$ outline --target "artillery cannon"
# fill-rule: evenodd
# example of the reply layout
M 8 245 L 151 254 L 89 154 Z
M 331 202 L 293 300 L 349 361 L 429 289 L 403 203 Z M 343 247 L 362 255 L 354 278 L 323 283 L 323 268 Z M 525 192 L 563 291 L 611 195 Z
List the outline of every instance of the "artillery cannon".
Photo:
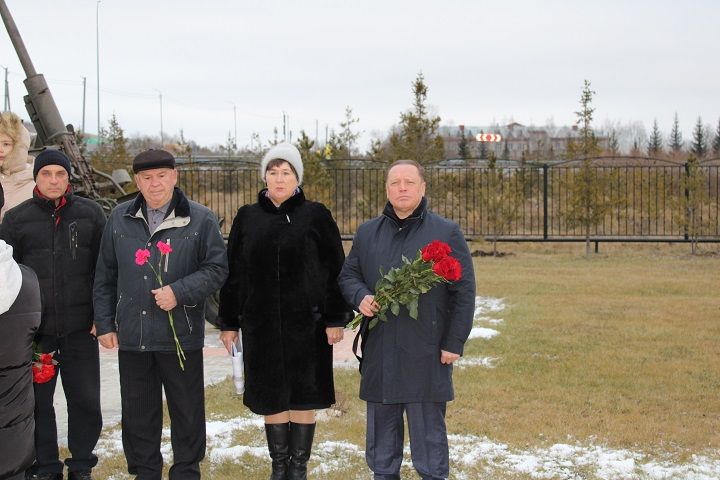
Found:
M 73 167 L 71 179 L 76 193 L 94 200 L 100 204 L 107 213 L 116 205 L 115 200 L 100 192 L 111 186 L 119 197 L 127 194 L 118 181 L 112 176 L 94 169 L 85 158 L 78 147 L 73 127 L 64 123 L 43 74 L 37 73 L 14 21 L 4 0 L 0 0 L 0 15 L 26 75 L 24 82 L 28 94 L 24 96 L 24 103 L 37 134 L 34 144 L 35 149 L 55 148 L 63 151 L 69 158 Z M 102 182 L 96 181 L 96 176 L 103 178 Z

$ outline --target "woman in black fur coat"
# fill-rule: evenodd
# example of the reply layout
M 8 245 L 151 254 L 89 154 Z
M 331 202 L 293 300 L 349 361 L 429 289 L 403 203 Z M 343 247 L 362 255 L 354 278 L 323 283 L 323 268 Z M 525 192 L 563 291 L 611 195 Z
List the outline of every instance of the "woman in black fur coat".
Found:
M 257 203 L 240 207 L 233 222 L 228 243 L 230 274 L 220 294 L 221 339 L 228 350 L 238 337 L 237 330 L 241 327 L 245 367 L 245 384 L 244 403 L 252 412 L 265 416 L 266 433 L 272 465 L 272 480 L 305 479 L 315 428 L 315 409 L 327 408 L 335 402 L 332 366 L 332 345 L 343 339 L 343 329 L 352 317 L 352 312 L 342 297 L 336 280 L 345 259 L 338 228 L 329 211 L 323 204 L 306 200 L 301 188 L 303 169 L 300 153 L 292 144 L 282 143 L 270 149 L 261 161 L 261 172 L 267 186 L 259 194 Z

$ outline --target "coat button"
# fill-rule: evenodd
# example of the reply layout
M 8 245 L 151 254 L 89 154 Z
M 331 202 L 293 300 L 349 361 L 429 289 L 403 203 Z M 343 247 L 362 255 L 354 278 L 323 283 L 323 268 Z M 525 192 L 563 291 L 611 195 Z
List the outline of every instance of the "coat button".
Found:
M 147 278 L 146 274 L 143 278 L 146 280 L 147 280 L 148 276 Z
M 146 315 L 146 311 L 143 310 L 142 313 L 144 315 Z
M 149 242 L 148 241 L 147 246 L 151 246 L 151 243 Z
M 143 346 L 142 344 L 141 349 L 144 350 L 145 348 L 144 344 Z

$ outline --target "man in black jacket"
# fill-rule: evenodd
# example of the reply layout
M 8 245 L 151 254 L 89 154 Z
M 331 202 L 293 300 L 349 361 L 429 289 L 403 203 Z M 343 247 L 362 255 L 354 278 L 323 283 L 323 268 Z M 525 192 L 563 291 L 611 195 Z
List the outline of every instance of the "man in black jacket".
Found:
M 204 306 L 207 298 L 221 287 L 229 273 L 226 250 L 215 215 L 207 208 L 187 199 L 182 191 L 175 187 L 178 176 L 173 155 L 163 150 L 149 150 L 139 154 L 133 161 L 136 182 L 140 192 L 135 199 L 119 205 L 112 212 L 103 237 L 95 281 L 95 321 L 99 341 L 107 348 L 119 347 L 119 367 L 122 407 L 122 438 L 129 472 L 141 480 L 160 480 L 163 462 L 160 447 L 162 424 L 162 393 L 164 388 L 171 422 L 171 437 L 174 464 L 168 473 L 171 480 L 188 480 L 200 478 L 199 463 L 205 456 L 205 416 L 202 348 L 204 343 Z
M 367 402 L 366 460 L 376 480 L 398 479 L 402 460 L 404 438 L 403 413 L 407 416 L 413 465 L 423 480 L 445 479 L 449 475 L 447 434 L 445 423 L 446 403 L 454 398 L 452 379 L 452 363 L 459 358 L 472 327 L 475 293 L 475 279 L 470 252 L 458 225 L 431 212 L 427 207 L 422 166 L 411 160 L 398 160 L 388 170 L 386 185 L 388 202 L 382 215 L 367 222 L 359 227 L 339 278 L 340 287 L 346 300 L 369 319 L 379 310 L 373 291 L 382 270 L 386 271 L 402 264 L 402 257 L 413 258 L 421 248 L 435 240 L 447 243 L 462 267 L 461 279 L 450 283 L 440 283 L 419 298 L 417 319 L 413 319 L 404 306 L 396 316 L 388 309 L 386 322 L 381 321 L 365 336 L 362 347 L 363 356 L 360 397 Z
M 35 341 L 41 353 L 53 353 L 68 405 L 68 446 L 72 457 L 65 459 L 70 479 L 89 479 L 98 458 L 93 454 L 102 426 L 100 395 L 98 345 L 93 333 L 92 281 L 105 218 L 101 208 L 94 201 L 74 195 L 69 184 L 70 160 L 59 150 L 44 150 L 35 160 L 33 173 L 36 183 L 33 197 L 7 212 L 0 227 L 0 237 L 13 247 L 14 260 L 33 269 L 38 276 L 42 298 L 42 319 Z M 32 478 L 54 480 L 63 478 L 63 464 L 59 459 L 56 422 L 53 400 L 58 375 L 45 383 L 34 383 L 35 401 L 35 441 L 36 457 Z
M 30 365 L 32 357 L 32 344 L 35 333 L 40 324 L 41 312 L 40 293 L 37 278 L 32 270 L 16 263 L 12 256 L 13 248 L 0 239 L 0 373 L 0 444 L 0 479 L 13 480 L 22 480 L 25 476 L 25 470 L 32 464 L 34 457 L 34 398 Z M 0 184 L 0 210 L 4 204 L 3 188 Z

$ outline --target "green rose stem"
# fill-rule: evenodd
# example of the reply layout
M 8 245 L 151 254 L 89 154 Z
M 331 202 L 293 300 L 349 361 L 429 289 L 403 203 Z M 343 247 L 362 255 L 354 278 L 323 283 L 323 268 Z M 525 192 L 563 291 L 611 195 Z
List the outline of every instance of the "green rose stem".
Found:
M 369 327 L 373 328 L 379 319 L 385 321 L 384 312 L 393 304 L 400 304 L 408 306 L 412 303 L 417 304 L 420 294 L 430 289 L 436 282 L 448 282 L 433 271 L 433 261 L 424 261 L 420 251 L 412 262 L 403 257 L 405 263 L 400 267 L 392 268 L 388 273 L 381 276 L 376 285 L 375 301 L 380 307 Z M 347 326 L 347 328 L 354 329 L 361 325 L 364 315 L 359 312 Z M 397 299 L 403 295 L 405 299 Z
M 186 358 L 183 350 L 180 344 L 176 333 L 172 311 L 167 311 L 168 315 L 169 321 L 176 347 L 176 351 L 181 369 L 184 371 L 184 359 Z M 151 263 L 148 262 L 148 264 L 154 273 L 159 284 L 162 290 L 164 286 L 162 279 Z M 161 268 L 159 263 L 158 270 Z M 161 257 L 162 260 L 162 254 Z

